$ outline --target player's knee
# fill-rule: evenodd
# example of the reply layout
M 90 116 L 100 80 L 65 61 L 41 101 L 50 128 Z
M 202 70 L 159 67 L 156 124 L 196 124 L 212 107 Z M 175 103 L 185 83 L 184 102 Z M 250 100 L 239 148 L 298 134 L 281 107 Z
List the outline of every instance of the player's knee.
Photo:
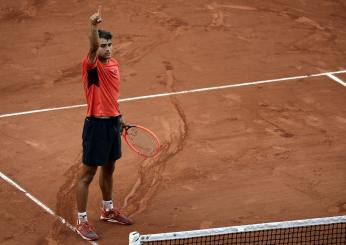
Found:
M 83 183 L 88 185 L 92 182 L 94 175 L 90 174 L 91 175 L 85 175 L 82 179 Z
M 80 180 L 85 184 L 88 185 L 91 183 L 96 173 L 96 169 L 95 171 L 93 170 L 87 170 L 89 171 L 85 171 L 82 175 Z

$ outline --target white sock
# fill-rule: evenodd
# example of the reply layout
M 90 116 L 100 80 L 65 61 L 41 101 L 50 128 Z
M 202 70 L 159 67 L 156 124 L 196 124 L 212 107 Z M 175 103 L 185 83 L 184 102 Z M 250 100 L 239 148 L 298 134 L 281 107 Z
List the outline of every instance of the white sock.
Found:
M 87 217 L 87 213 L 85 212 L 81 212 L 83 213 L 78 212 L 78 224 L 80 224 L 80 223 L 88 221 Z
M 107 211 L 114 209 L 113 208 L 113 204 L 112 200 L 106 201 L 103 200 L 102 204 L 103 202 L 103 208 Z

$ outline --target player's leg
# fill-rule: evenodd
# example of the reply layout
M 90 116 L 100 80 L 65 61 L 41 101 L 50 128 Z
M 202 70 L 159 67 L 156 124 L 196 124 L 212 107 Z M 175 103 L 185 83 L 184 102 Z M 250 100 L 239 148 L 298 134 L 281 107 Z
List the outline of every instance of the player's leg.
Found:
M 80 234 L 83 239 L 90 240 L 96 240 L 99 238 L 98 236 L 88 221 L 86 209 L 87 209 L 87 205 L 88 197 L 89 186 L 92 181 L 97 170 L 97 166 L 99 161 L 98 140 L 99 123 L 91 118 L 86 118 L 84 123 L 83 134 L 82 136 L 83 140 L 83 163 L 81 167 L 77 183 L 76 190 L 76 199 L 77 203 L 78 215 L 76 230 L 78 234 Z
M 112 161 L 108 161 L 106 165 L 101 166 L 101 168 L 99 180 L 99 185 L 101 189 L 103 200 L 112 200 L 112 195 L 113 179 L 113 175 L 115 167 L 115 160 L 110 160 Z
M 80 173 L 76 188 L 76 194 L 77 206 L 78 212 L 86 212 L 87 203 L 88 197 L 88 192 L 89 186 L 93 179 L 94 175 L 95 175 L 97 170 L 97 166 L 87 166 L 83 164 Z
M 107 164 L 102 166 L 101 169 L 99 182 L 102 193 L 103 199 L 103 206 L 100 219 L 105 221 L 127 225 L 129 225 L 133 223 L 129 218 L 122 214 L 113 206 L 112 192 L 113 180 L 113 176 L 115 165 L 115 160 L 110 160 Z
M 101 170 L 99 182 L 102 193 L 103 199 L 103 206 L 100 219 L 110 222 L 114 222 L 122 224 L 129 225 L 133 223 L 131 220 L 122 214 L 117 209 L 113 207 L 112 193 L 113 181 L 113 176 L 115 165 L 116 160 L 120 159 L 121 155 L 121 140 L 119 126 L 120 125 L 119 121 L 119 117 L 116 117 L 111 120 L 110 129 L 111 140 L 110 142 L 109 161 L 101 167 Z
M 96 240 L 99 238 L 93 228 L 88 221 L 87 216 L 86 210 L 87 206 L 88 194 L 89 186 L 93 179 L 96 173 L 97 166 L 88 166 L 83 164 L 81 169 L 76 188 L 76 199 L 77 203 L 78 215 L 76 230 L 79 235 L 84 239 L 89 240 Z

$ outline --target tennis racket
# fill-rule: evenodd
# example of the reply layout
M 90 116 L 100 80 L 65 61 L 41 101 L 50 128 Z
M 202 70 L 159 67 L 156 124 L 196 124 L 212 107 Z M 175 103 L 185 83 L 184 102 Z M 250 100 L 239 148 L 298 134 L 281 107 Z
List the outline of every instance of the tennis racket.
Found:
M 156 156 L 157 155 L 160 149 L 160 143 L 156 135 L 148 129 L 142 126 L 138 125 L 123 125 L 122 128 L 122 135 L 126 143 L 127 143 L 131 150 L 140 155 L 147 158 Z

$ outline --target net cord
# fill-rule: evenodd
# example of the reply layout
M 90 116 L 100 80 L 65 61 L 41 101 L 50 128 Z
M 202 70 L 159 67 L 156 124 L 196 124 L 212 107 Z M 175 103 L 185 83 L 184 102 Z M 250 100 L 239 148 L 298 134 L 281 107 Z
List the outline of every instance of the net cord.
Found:
M 139 245 L 141 241 L 146 242 L 167 240 L 184 239 L 194 237 L 200 237 L 214 235 L 221 235 L 233 233 L 246 232 L 265 230 L 282 229 L 299 227 L 320 225 L 331 224 L 346 223 L 346 215 L 344 216 L 338 216 L 322 218 L 318 218 L 301 220 L 297 220 L 277 222 L 266 223 L 249 225 L 235 226 L 219 228 L 186 231 L 167 233 L 153 234 L 141 235 L 137 232 L 130 233 L 129 237 L 130 241 L 129 245 Z

